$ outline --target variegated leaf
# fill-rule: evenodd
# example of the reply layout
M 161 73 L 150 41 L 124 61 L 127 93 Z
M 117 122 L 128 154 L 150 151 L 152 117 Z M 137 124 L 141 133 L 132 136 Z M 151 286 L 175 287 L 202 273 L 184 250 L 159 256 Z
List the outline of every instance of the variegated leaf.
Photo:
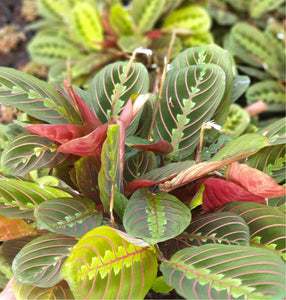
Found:
M 128 201 L 124 214 L 123 221 L 124 226 L 127 232 L 134 237 L 138 237 L 152 244 L 165 241 L 178 235 L 188 226 L 191 220 L 191 213 L 187 206 L 178 200 L 175 196 L 162 192 L 157 194 L 153 193 L 148 189 L 140 189 L 135 192 Z
M 88 156 L 84 156 L 79 159 L 74 165 L 74 169 L 71 173 L 71 178 L 80 191 L 82 193 L 88 198 L 94 200 L 96 204 L 100 204 L 99 194 L 98 179 L 98 175 L 100 168 L 100 163 L 95 158 Z
M 102 226 L 91 231 L 81 238 L 74 248 L 63 266 L 61 274 L 68 283 L 76 299 L 136 299 L 143 299 L 150 288 L 157 274 L 157 260 L 154 247 L 140 240 L 134 238 L 124 233 L 110 227 Z
M 130 12 L 133 18 L 134 22 L 142 34 L 143 33 L 152 29 L 154 25 L 162 13 L 164 8 L 167 1 L 165 0 L 133 0 L 131 3 L 130 8 Z
M 32 226 L 28 224 L 23 220 L 22 219 L 18 220 L 13 219 L 9 219 L 1 215 L 0 216 L 0 241 L 6 241 L 11 239 L 15 239 L 31 235 L 34 235 L 38 232 Z
M 223 97 L 225 88 L 225 73 L 220 67 L 214 64 L 199 65 L 191 66 L 169 72 L 166 79 L 163 96 L 161 101 L 159 107 L 154 128 L 154 132 L 156 140 L 165 140 L 171 143 L 174 149 L 169 156 L 172 160 L 184 159 L 191 156 L 199 142 L 200 133 L 200 129 L 203 124 L 211 119 L 215 111 L 219 105 Z
M 13 285 L 13 289 L 16 297 L 19 299 L 33 300 L 38 299 L 61 300 L 73 300 L 75 299 L 66 281 L 61 281 L 55 285 L 54 285 L 50 287 L 39 287 L 32 284 L 23 284 L 19 283 L 15 280 L 14 279 Z
M 277 254 L 281 256 L 286 261 L 286 241 L 285 232 L 286 226 L 285 215 L 281 212 L 273 207 L 268 206 L 261 204 L 256 203 L 238 202 L 232 202 L 234 203 L 229 203 L 220 208 L 219 211 L 225 211 L 235 213 L 244 219 L 250 230 L 250 245 L 256 247 L 262 247 L 273 251 Z
M 33 240 L 24 246 L 14 259 L 12 268 L 15 278 L 19 283 L 32 285 L 40 287 L 51 287 L 58 283 L 61 280 L 59 271 L 70 252 L 73 246 L 77 243 L 76 239 L 53 233 L 47 233 Z
M 26 218 L 30 219 L 34 219 L 33 211 L 37 205 L 48 200 L 56 198 L 65 197 L 72 197 L 69 193 L 60 190 L 56 188 L 47 186 L 43 186 L 37 183 L 24 181 L 19 180 L 11 178 L 0 178 L 0 211 L 1 215 L 9 218 L 18 219 Z
M 32 116 L 36 118 L 47 122 L 53 124 L 65 123 L 72 122 L 70 123 L 80 124 L 80 119 L 71 105 L 57 90 L 47 83 L 23 72 L 9 68 L 1 67 L 0 70 L 0 103 L 14 106 Z
M 197 247 L 186 248 L 177 252 L 170 260 L 162 263 L 160 268 L 167 284 L 173 286 L 180 295 L 187 299 L 282 299 L 285 295 L 285 266 L 283 261 L 276 255 L 267 250 L 235 245 L 230 245 L 209 244 Z
M 88 100 L 88 104 L 92 110 L 100 120 L 103 123 L 113 120 L 118 116 L 121 111 L 124 104 L 128 101 L 132 94 L 144 94 L 148 92 L 149 88 L 149 80 L 146 68 L 141 63 L 133 63 L 129 69 L 127 62 L 119 62 L 110 64 L 97 73 L 89 86 L 88 93 L 89 98 Z
M 95 204 L 92 200 L 84 198 L 58 198 L 44 202 L 37 206 L 34 212 L 37 224 L 40 229 L 46 229 L 53 232 L 63 234 L 67 236 L 76 237 L 81 237 L 89 231 L 101 225 L 102 217 L 102 211 L 96 211 Z
M 15 138 L 11 141 L 3 152 L 1 156 L 1 164 L 2 172 L 7 174 L 18 175 L 25 175 L 31 171 L 43 168 L 51 168 L 55 167 L 60 164 L 70 163 L 74 161 L 75 157 L 68 154 L 60 153 L 57 152 L 58 144 L 48 139 L 26 131 Z
M 123 178 L 124 156 L 125 134 L 123 130 L 123 126 L 118 124 L 113 124 L 108 127 L 107 137 L 103 145 L 102 150 L 101 158 L 102 164 L 98 176 L 98 182 L 100 194 L 100 199 L 106 211 L 111 212 L 114 208 L 117 214 L 122 217 L 124 209 L 126 204 L 126 200 L 121 193 L 122 191 Z
M 212 243 L 215 244 L 238 245 L 249 245 L 249 229 L 247 225 L 243 219 L 234 213 L 228 212 L 215 212 L 198 216 L 192 219 L 192 221 L 187 229 L 181 234 L 176 237 L 176 240 L 186 247 L 187 246 L 199 246 Z
M 233 72 L 234 66 L 233 59 L 229 52 L 218 46 L 214 44 L 198 47 L 194 47 L 187 49 L 179 54 L 173 61 L 171 65 L 176 69 L 183 68 L 187 66 L 205 64 L 215 64 L 221 67 L 224 71 L 225 75 L 222 81 L 225 83 L 225 88 L 223 96 L 221 101 L 213 117 L 216 122 L 222 125 L 224 123 L 228 113 L 233 86 Z

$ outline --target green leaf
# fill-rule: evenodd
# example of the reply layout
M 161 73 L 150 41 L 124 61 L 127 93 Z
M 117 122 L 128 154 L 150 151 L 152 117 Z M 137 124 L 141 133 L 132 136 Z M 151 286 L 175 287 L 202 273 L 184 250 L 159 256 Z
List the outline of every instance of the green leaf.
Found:
M 284 3 L 284 0 L 252 0 L 250 3 L 250 16 L 253 18 L 258 18 L 263 14 L 266 12 L 271 11 L 277 8 L 282 4 Z
M 168 73 L 164 87 L 163 95 L 156 118 L 156 122 L 154 127 L 155 131 L 154 134 L 157 140 L 166 140 L 172 144 L 174 150 L 169 156 L 174 160 L 184 159 L 191 156 L 199 142 L 200 132 L 200 128 L 204 122 L 209 121 L 223 98 L 225 83 L 224 85 L 225 74 L 219 66 L 212 64 L 200 64 L 193 66 L 186 67 L 178 70 L 173 70 Z
M 15 278 L 19 283 L 26 284 L 31 284 L 40 287 L 51 287 L 61 281 L 59 270 L 63 264 L 71 250 L 77 241 L 76 239 L 53 233 L 47 233 L 33 240 L 24 246 L 16 256 L 13 262 L 12 268 Z
M 71 197 L 71 195 L 65 192 L 53 187 L 45 186 L 32 182 L 25 181 L 9 178 L 2 177 L 0 180 L 0 214 L 9 218 L 17 219 L 28 218 L 33 218 L 33 210 L 41 203 L 51 199 L 63 197 Z
M 88 156 L 83 156 L 79 160 L 75 162 L 73 171 L 71 173 L 71 178 L 73 182 L 78 188 L 80 192 L 84 194 L 87 198 L 92 199 L 96 204 L 100 204 L 99 195 L 98 179 L 98 175 L 100 168 L 100 164 L 95 158 Z
M 280 118 L 280 119 L 273 123 L 271 123 L 267 126 L 258 130 L 257 133 L 262 135 L 268 138 L 269 140 L 270 145 L 278 145 L 285 144 L 286 142 L 285 131 L 285 127 L 286 117 L 282 118 Z
M 69 154 L 57 152 L 58 144 L 45 137 L 42 137 L 27 131 L 19 135 L 11 141 L 3 152 L 1 156 L 1 168 L 3 173 L 14 175 L 25 175 L 31 171 L 43 168 L 52 168 L 60 164 L 63 165 L 67 163 L 68 164 L 74 161 L 75 157 Z
M 158 276 L 154 281 L 152 286 L 152 290 L 153 290 L 157 293 L 167 293 L 172 290 L 173 290 L 173 287 L 169 286 L 164 279 L 163 276 Z
M 254 84 L 249 87 L 246 93 L 247 102 L 250 104 L 255 102 L 259 100 L 261 100 L 268 104 L 278 103 L 285 104 L 285 92 L 278 81 L 270 80 L 266 80 Z
M 103 28 L 101 24 L 101 19 L 98 11 L 96 6 L 96 2 L 91 2 L 83 1 L 85 2 L 80 1 L 75 5 L 71 11 L 69 16 L 68 16 L 70 28 L 72 33 L 72 37 L 78 42 L 87 47 L 88 49 L 95 50 L 101 49 L 100 41 L 101 43 L 104 39 L 103 34 Z
M 179 251 L 168 261 L 162 263 L 160 268 L 167 283 L 175 288 L 178 293 L 183 297 L 187 299 L 282 299 L 285 295 L 284 285 L 285 281 L 285 266 L 283 262 L 279 257 L 267 250 L 235 245 L 216 245 L 212 244 L 198 247 L 188 248 Z
M 192 221 L 187 229 L 175 239 L 182 242 L 184 245 L 195 246 L 199 246 L 212 243 L 215 244 L 240 245 L 249 245 L 249 229 L 247 225 L 243 219 L 236 214 L 231 212 L 215 212 L 204 215 L 198 216 L 192 219 Z
M 268 249 L 270 249 L 280 256 L 286 261 L 286 243 L 285 232 L 286 224 L 285 215 L 281 212 L 273 207 L 267 206 L 262 204 L 246 202 L 229 202 L 223 206 L 218 210 L 223 211 L 230 211 L 242 217 L 246 223 L 249 227 L 250 233 L 250 246 L 261 247 Z
M 255 153 L 261 149 L 267 146 L 269 146 L 269 139 L 265 137 L 258 134 L 245 134 L 238 137 L 230 142 L 213 156 L 210 161 L 219 161 L 224 159 L 228 159 L 233 157 L 240 156 L 243 158 L 247 157 Z
M 96 211 L 94 202 L 92 200 L 83 198 L 57 198 L 44 202 L 37 206 L 34 212 L 37 224 L 40 229 L 46 229 L 53 232 L 63 234 L 67 236 L 76 237 L 81 237 L 89 231 L 101 225 L 102 217 L 102 211 Z
M 120 5 L 115 5 L 117 6 L 112 6 L 110 9 L 109 21 L 112 28 L 120 38 L 120 36 L 125 36 L 132 35 L 133 33 L 133 26 L 134 26 L 132 17 L 129 12 Z
M 186 29 L 190 30 L 190 33 L 194 34 L 203 32 L 207 32 L 211 26 L 211 19 L 208 13 L 202 6 L 196 5 L 188 5 L 178 9 L 170 13 L 164 20 L 162 27 L 165 29 L 173 29 L 174 27 L 179 28 Z
M 126 234 L 110 227 L 102 226 L 91 231 L 81 238 L 72 251 L 62 268 L 61 276 L 68 282 L 71 289 L 77 299 L 87 298 L 94 299 L 143 299 L 149 290 L 157 274 L 157 260 L 154 248 L 141 240 L 137 240 Z
M 102 164 L 98 176 L 98 182 L 100 194 L 100 199 L 106 210 L 106 211 L 110 212 L 110 210 L 114 208 L 117 214 L 122 217 L 126 205 L 126 201 L 125 197 L 119 196 L 122 191 L 123 178 L 124 156 L 124 143 L 125 139 L 124 135 L 122 131 L 122 126 L 117 124 L 113 124 L 108 126 L 107 137 L 102 148 L 101 160 Z
M 276 145 L 264 148 L 248 158 L 247 163 L 249 165 L 252 167 L 264 172 L 270 176 L 270 177 L 274 178 L 277 183 L 283 184 L 286 178 L 285 169 L 286 160 L 285 145 L 283 144 L 281 145 Z
M 62 13 L 64 12 L 64 8 L 63 1 L 59 0 L 39 0 L 35 3 L 37 3 L 37 7 L 39 14 L 43 17 L 48 19 L 52 21 L 61 21 L 62 19 Z
M 50 287 L 38 287 L 34 285 L 22 284 L 18 283 L 15 279 L 13 282 L 13 290 L 17 299 L 33 300 L 38 299 L 42 299 L 65 300 L 71 300 L 75 299 L 66 281 L 61 281 L 55 285 Z
M 126 181 L 130 181 L 138 179 L 141 176 L 157 167 L 157 163 L 155 154 L 153 152 L 149 151 L 139 151 L 141 152 L 137 153 L 129 158 L 129 159 L 125 160 L 124 171 L 124 180 Z
M 148 93 L 149 87 L 149 79 L 147 70 L 143 64 L 139 63 L 133 63 L 128 71 L 128 62 L 115 62 L 117 63 L 110 64 L 97 73 L 89 86 L 88 93 L 89 98 L 88 103 L 91 109 L 96 115 L 102 123 L 105 123 L 116 117 L 121 111 L 123 106 L 133 94 L 141 94 Z
M 130 12 L 133 18 L 134 22 L 142 34 L 143 33 L 151 29 L 155 26 L 154 25 L 162 13 L 163 10 L 166 3 L 166 0 L 133 0 L 131 3 L 130 8 Z
M 275 75 L 275 71 L 277 62 L 277 58 L 271 47 L 270 48 L 265 34 L 255 27 L 250 25 L 246 23 L 236 23 L 232 28 L 230 34 L 230 48 L 234 55 L 238 57 L 243 61 L 252 66 L 257 67 L 263 67 L 265 71 Z
M 149 189 L 139 189 L 132 195 L 127 204 L 123 219 L 123 223 L 126 230 L 130 235 L 141 238 L 151 244 L 153 244 L 167 240 L 176 236 L 184 230 L 189 224 L 191 220 L 191 213 L 187 206 L 184 204 L 174 196 L 163 192 L 156 194 L 152 193 Z
M 235 104 L 231 104 L 228 116 L 225 123 L 222 128 L 222 133 L 226 133 L 224 134 L 231 136 L 229 137 L 235 138 L 241 135 L 246 129 L 249 124 L 250 120 L 250 116 L 249 116 L 248 112 L 239 105 Z
M 42 120 L 52 124 L 66 123 L 70 122 L 76 124 L 80 124 L 80 119 L 71 105 L 66 98 L 53 87 L 47 83 L 38 79 L 37 78 L 20 71 L 4 67 L 0 67 L 0 103 L 7 105 L 11 105 L 40 120 Z
M 233 78 L 232 86 L 231 91 L 231 97 L 230 102 L 233 103 L 248 89 L 250 82 L 250 78 L 247 76 L 239 75 L 235 75 Z
M 51 65 L 57 64 L 62 61 L 65 63 L 65 69 L 68 60 L 71 60 L 77 58 L 81 58 L 82 55 L 76 45 L 71 42 L 65 38 L 58 36 L 54 36 L 47 34 L 37 34 L 31 41 L 28 45 L 28 50 L 30 54 L 33 61 L 42 65 L 53 66 Z

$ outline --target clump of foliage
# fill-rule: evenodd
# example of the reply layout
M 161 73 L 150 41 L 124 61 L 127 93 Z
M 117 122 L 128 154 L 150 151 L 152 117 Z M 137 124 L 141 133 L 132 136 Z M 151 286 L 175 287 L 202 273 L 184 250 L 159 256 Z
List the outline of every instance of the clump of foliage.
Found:
M 246 91 L 245 77 L 235 73 L 234 60 L 228 52 L 215 45 L 187 48 L 174 58 L 169 65 L 166 59 L 162 76 L 151 82 L 145 66 L 136 60 L 136 50 L 128 62 L 118 62 L 105 66 L 92 80 L 87 91 L 74 87 L 67 81 L 58 89 L 34 77 L 12 69 L 0 68 L 0 102 L 17 107 L 23 114 L 7 131 L 10 141 L 1 155 L 0 202 L 0 230 L 3 243 L 0 250 L 2 277 L 14 277 L 13 287 L 17 299 L 32 299 L 53 295 L 54 299 L 143 299 L 151 288 L 157 293 L 166 293 L 173 289 L 185 299 L 283 299 L 285 295 L 285 244 L 284 189 L 285 145 L 284 132 L 285 118 L 253 133 L 247 127 L 229 135 L 226 124 L 230 116 L 230 106 Z
M 266 104 L 264 109 L 270 112 L 280 112 L 285 110 L 284 101 L 285 103 L 285 1 L 281 0 L 274 1 L 268 0 L 240 0 L 236 1 L 220 0 L 210 1 L 209 11 L 212 16 L 219 26 L 215 26 L 217 33 L 214 32 L 216 43 L 220 39 L 222 46 L 233 54 L 237 62 L 239 70 L 252 78 L 252 84 L 246 93 L 247 104 L 252 104 L 257 102 Z
M 50 70 L 48 75 L 50 82 L 58 82 L 70 75 L 72 81 L 78 85 L 88 83 L 99 69 L 111 62 L 128 58 L 129 54 L 139 47 L 149 48 L 153 50 L 152 61 L 146 61 L 150 68 L 152 64 L 160 63 L 167 50 L 174 28 L 177 34 L 173 55 L 178 54 L 183 48 L 200 45 L 205 45 L 214 41 L 209 31 L 211 24 L 211 19 L 206 9 L 197 4 L 187 4 L 182 6 L 182 1 L 158 0 L 154 1 L 146 0 L 132 0 L 127 6 L 123 6 L 120 0 L 111 1 L 79 0 L 37 0 L 39 14 L 43 18 L 28 27 L 37 30 L 36 35 L 29 44 L 28 49 L 33 62 L 48 66 Z

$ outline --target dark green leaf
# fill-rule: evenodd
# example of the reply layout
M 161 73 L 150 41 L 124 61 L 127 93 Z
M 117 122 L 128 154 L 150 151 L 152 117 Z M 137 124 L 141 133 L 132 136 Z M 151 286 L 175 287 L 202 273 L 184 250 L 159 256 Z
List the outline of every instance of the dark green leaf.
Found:
M 69 154 L 57 152 L 58 144 L 47 138 L 26 131 L 19 135 L 11 141 L 3 152 L 1 156 L 1 164 L 2 172 L 7 174 L 18 175 L 25 175 L 31 171 L 43 168 L 52 168 L 58 166 L 59 164 L 63 165 L 72 163 L 74 161 L 75 157 Z
M 74 237 L 81 237 L 89 231 L 101 225 L 102 217 L 102 211 L 96 211 L 94 202 L 92 200 L 83 198 L 58 198 L 51 200 L 42 203 L 37 207 L 34 214 L 35 214 L 36 221 L 40 229 L 46 229 L 56 233 L 65 234 L 63 235 Z
M 156 194 L 152 193 L 149 189 L 140 189 L 132 195 L 128 202 L 124 213 L 123 222 L 126 231 L 131 235 L 135 237 L 139 237 L 152 244 L 167 240 L 176 236 L 184 230 L 189 225 L 191 218 L 191 213 L 187 206 L 184 204 L 174 196 L 163 192 Z
M 59 270 L 63 264 L 71 250 L 77 241 L 76 239 L 53 233 L 47 233 L 33 240 L 24 246 L 14 259 L 12 268 L 14 276 L 19 283 L 26 284 L 31 284 L 40 287 L 51 287 L 61 281 Z
M 285 266 L 283 261 L 276 255 L 267 250 L 235 245 L 217 245 L 212 244 L 198 247 L 188 248 L 179 251 L 172 257 L 170 261 L 163 262 L 160 268 L 167 283 L 175 288 L 180 295 L 187 299 L 273 299 L 282 299 L 285 295 Z
M 32 116 L 36 118 L 47 122 L 53 124 L 65 123 L 72 122 L 70 123 L 80 124 L 80 120 L 74 109 L 71 105 L 57 90 L 47 83 L 23 72 L 8 68 L 2 67 L 0 69 L 0 101 L 1 103 L 14 106 Z
M 231 91 L 231 97 L 230 102 L 232 103 L 236 101 L 247 89 L 249 86 L 250 82 L 250 78 L 247 76 L 239 75 L 235 75 L 233 78 L 232 86 Z

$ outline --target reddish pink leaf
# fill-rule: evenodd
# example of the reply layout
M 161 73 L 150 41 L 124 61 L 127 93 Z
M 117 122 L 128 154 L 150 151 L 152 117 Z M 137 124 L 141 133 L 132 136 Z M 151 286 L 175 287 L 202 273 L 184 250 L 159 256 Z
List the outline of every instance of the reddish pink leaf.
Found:
M 157 183 L 157 182 L 150 180 L 144 179 L 140 179 L 142 180 L 138 180 L 126 183 L 125 188 L 125 192 L 128 193 L 132 193 L 141 188 L 148 187 L 153 185 Z
M 102 146 L 107 136 L 107 131 L 108 125 L 112 123 L 110 122 L 97 127 L 94 131 L 93 131 L 89 134 L 85 136 L 80 138 L 74 139 L 66 143 L 61 145 L 58 149 L 59 153 L 60 152 L 68 153 L 80 156 L 84 156 L 88 155 L 94 157 L 97 161 L 101 161 L 101 156 Z
M 210 178 L 205 180 L 201 180 L 200 183 L 206 185 L 203 194 L 203 200 L 202 207 L 204 211 L 208 213 L 214 209 L 223 205 L 226 203 L 230 202 L 243 201 L 259 203 L 263 204 L 267 204 L 264 198 L 262 198 L 251 193 L 233 182 L 229 182 L 223 179 L 214 178 Z
M 90 133 L 94 128 L 92 125 L 85 125 L 63 124 L 53 125 L 37 124 L 33 124 L 35 125 L 26 126 L 25 129 L 29 130 L 29 131 L 57 142 L 61 144 L 65 143 L 69 141 L 86 135 Z
M 234 162 L 227 167 L 226 174 L 227 180 L 235 183 L 241 186 L 250 192 L 258 196 L 265 198 L 270 198 L 281 197 L 286 194 L 286 189 L 282 186 L 276 183 L 274 179 L 269 176 L 261 171 L 251 167 L 246 164 L 239 164 L 238 162 Z
M 13 283 L 14 277 L 12 277 L 9 281 L 4 289 L 0 294 L 0 300 L 17 300 L 17 299 L 14 293 L 13 287 Z
M 24 220 L 20 219 L 10 219 L 0 215 L 0 241 L 5 241 L 7 240 L 19 238 L 31 235 L 37 234 L 37 230 L 34 229 L 25 222 Z
M 141 94 L 143 95 L 139 95 L 132 103 L 131 97 L 125 105 L 120 115 L 120 121 L 122 121 L 124 125 L 125 129 L 127 129 L 130 124 L 135 118 L 144 106 L 144 105 L 149 98 L 149 94 Z
M 76 93 L 71 85 L 65 80 L 64 81 L 64 85 L 67 91 L 73 102 L 75 109 L 77 112 L 81 117 L 83 123 L 93 125 L 94 127 L 95 128 L 103 124 L 101 122 L 98 118 L 91 110 L 89 107 L 81 97 Z
M 172 152 L 173 151 L 173 147 L 169 142 L 162 140 L 153 144 L 145 145 L 147 144 L 137 145 L 131 145 L 132 148 L 135 148 L 141 150 L 147 151 L 151 151 L 155 153 L 156 154 L 165 155 Z

